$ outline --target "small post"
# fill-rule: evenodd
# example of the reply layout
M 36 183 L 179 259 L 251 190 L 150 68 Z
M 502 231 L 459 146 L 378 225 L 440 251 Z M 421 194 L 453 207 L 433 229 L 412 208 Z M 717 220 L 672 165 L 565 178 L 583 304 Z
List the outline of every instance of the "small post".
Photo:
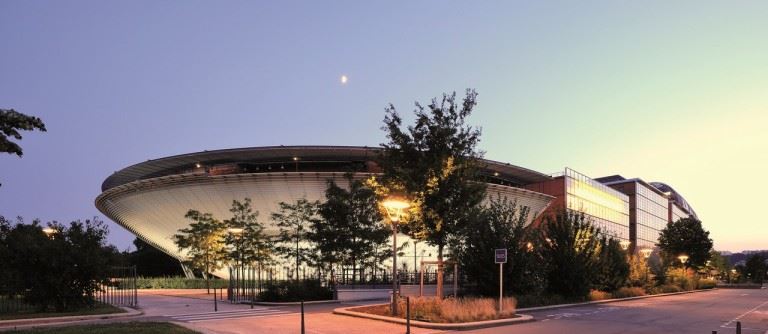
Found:
M 410 328 L 410 298 L 408 295 L 406 298 L 406 334 L 410 334 L 411 333 Z
M 305 330 L 304 313 L 304 300 L 301 300 L 301 334 L 305 334 Z
M 737 321 L 736 326 L 736 334 L 741 334 L 742 332 L 741 328 L 741 324 L 740 321 Z
M 500 276 L 499 287 L 499 314 L 501 314 L 503 309 L 503 263 L 499 263 L 499 268 L 500 268 L 499 272 Z
M 214 311 L 216 312 L 218 311 L 217 302 L 216 290 L 218 289 L 214 288 Z
M 714 330 L 713 329 L 712 334 L 717 334 L 717 332 L 718 331 Z

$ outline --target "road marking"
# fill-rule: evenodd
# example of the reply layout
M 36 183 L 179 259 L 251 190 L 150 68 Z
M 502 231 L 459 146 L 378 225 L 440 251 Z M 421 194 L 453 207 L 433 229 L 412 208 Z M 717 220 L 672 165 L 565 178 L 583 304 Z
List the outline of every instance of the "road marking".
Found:
M 240 310 L 216 312 L 207 312 L 191 314 L 177 315 L 167 315 L 172 319 L 178 321 L 190 322 L 190 323 L 216 320 L 251 317 L 263 317 L 290 314 L 296 314 L 296 312 L 290 312 L 282 309 L 266 308 L 258 308 L 260 309 L 246 310 Z
M 258 308 L 250 309 L 235 310 L 229 311 L 221 311 L 201 312 L 197 313 L 181 314 L 173 314 L 163 315 L 166 317 L 180 317 L 197 315 L 214 314 L 234 313 L 245 312 L 249 312 L 265 310 L 271 309 L 267 307 L 256 307 Z
M 768 304 L 768 301 L 764 302 L 752 309 L 740 315 L 733 319 L 722 325 L 720 326 L 723 328 L 728 328 L 725 326 L 729 326 L 732 323 L 753 312 L 765 305 Z

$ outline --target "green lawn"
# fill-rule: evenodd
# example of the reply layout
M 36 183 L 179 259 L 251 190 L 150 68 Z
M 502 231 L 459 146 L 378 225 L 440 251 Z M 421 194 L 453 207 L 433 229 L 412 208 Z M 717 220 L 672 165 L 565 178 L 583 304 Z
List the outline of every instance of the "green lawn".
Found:
M 25 310 L 11 313 L 0 313 L 0 320 L 27 319 L 35 318 L 58 317 L 66 316 L 87 315 L 109 314 L 116 313 L 123 313 L 126 311 L 121 308 L 106 304 L 98 304 L 92 308 L 86 308 L 81 310 L 69 312 L 34 312 L 34 310 L 30 308 Z
M 91 325 L 73 326 L 53 328 L 38 329 L 19 331 L 12 331 L 6 333 L 59 334 L 196 334 L 197 332 L 169 323 L 155 322 L 127 322 L 125 323 L 118 323 L 98 325 Z

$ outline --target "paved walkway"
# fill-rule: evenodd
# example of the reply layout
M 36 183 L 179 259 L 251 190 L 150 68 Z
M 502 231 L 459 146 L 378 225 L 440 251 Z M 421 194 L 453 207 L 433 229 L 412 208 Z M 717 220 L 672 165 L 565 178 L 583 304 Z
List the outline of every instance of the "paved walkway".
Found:
M 218 312 L 214 311 L 213 298 L 201 291 L 168 290 L 139 291 L 139 303 L 144 315 L 141 320 L 164 321 L 172 321 L 189 328 L 209 333 L 256 333 L 279 334 L 295 334 L 300 332 L 300 306 L 257 306 L 230 304 L 226 301 L 218 303 Z M 306 333 L 321 334 L 336 334 L 361 333 L 374 334 L 405 333 L 405 326 L 383 322 L 331 314 L 334 308 L 345 306 L 362 305 L 367 303 L 349 304 L 305 305 L 305 325 Z M 439 333 L 442 331 L 412 328 L 414 334 Z

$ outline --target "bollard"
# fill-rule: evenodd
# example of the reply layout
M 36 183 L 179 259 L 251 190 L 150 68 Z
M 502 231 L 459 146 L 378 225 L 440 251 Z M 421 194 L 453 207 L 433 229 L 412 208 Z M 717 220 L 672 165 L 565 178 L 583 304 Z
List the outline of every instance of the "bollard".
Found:
M 301 300 L 301 334 L 305 334 L 305 330 L 304 315 L 304 302 L 305 301 Z
M 217 304 L 217 299 L 216 290 L 218 289 L 214 288 L 213 291 L 214 289 L 214 311 L 216 312 L 218 311 Z
M 714 331 L 713 329 L 712 334 L 717 334 L 717 331 Z
M 737 321 L 736 326 L 736 334 L 741 334 L 742 332 L 741 328 L 741 324 L 740 321 Z
M 411 333 L 410 328 L 410 296 L 406 297 L 406 334 L 410 334 Z

